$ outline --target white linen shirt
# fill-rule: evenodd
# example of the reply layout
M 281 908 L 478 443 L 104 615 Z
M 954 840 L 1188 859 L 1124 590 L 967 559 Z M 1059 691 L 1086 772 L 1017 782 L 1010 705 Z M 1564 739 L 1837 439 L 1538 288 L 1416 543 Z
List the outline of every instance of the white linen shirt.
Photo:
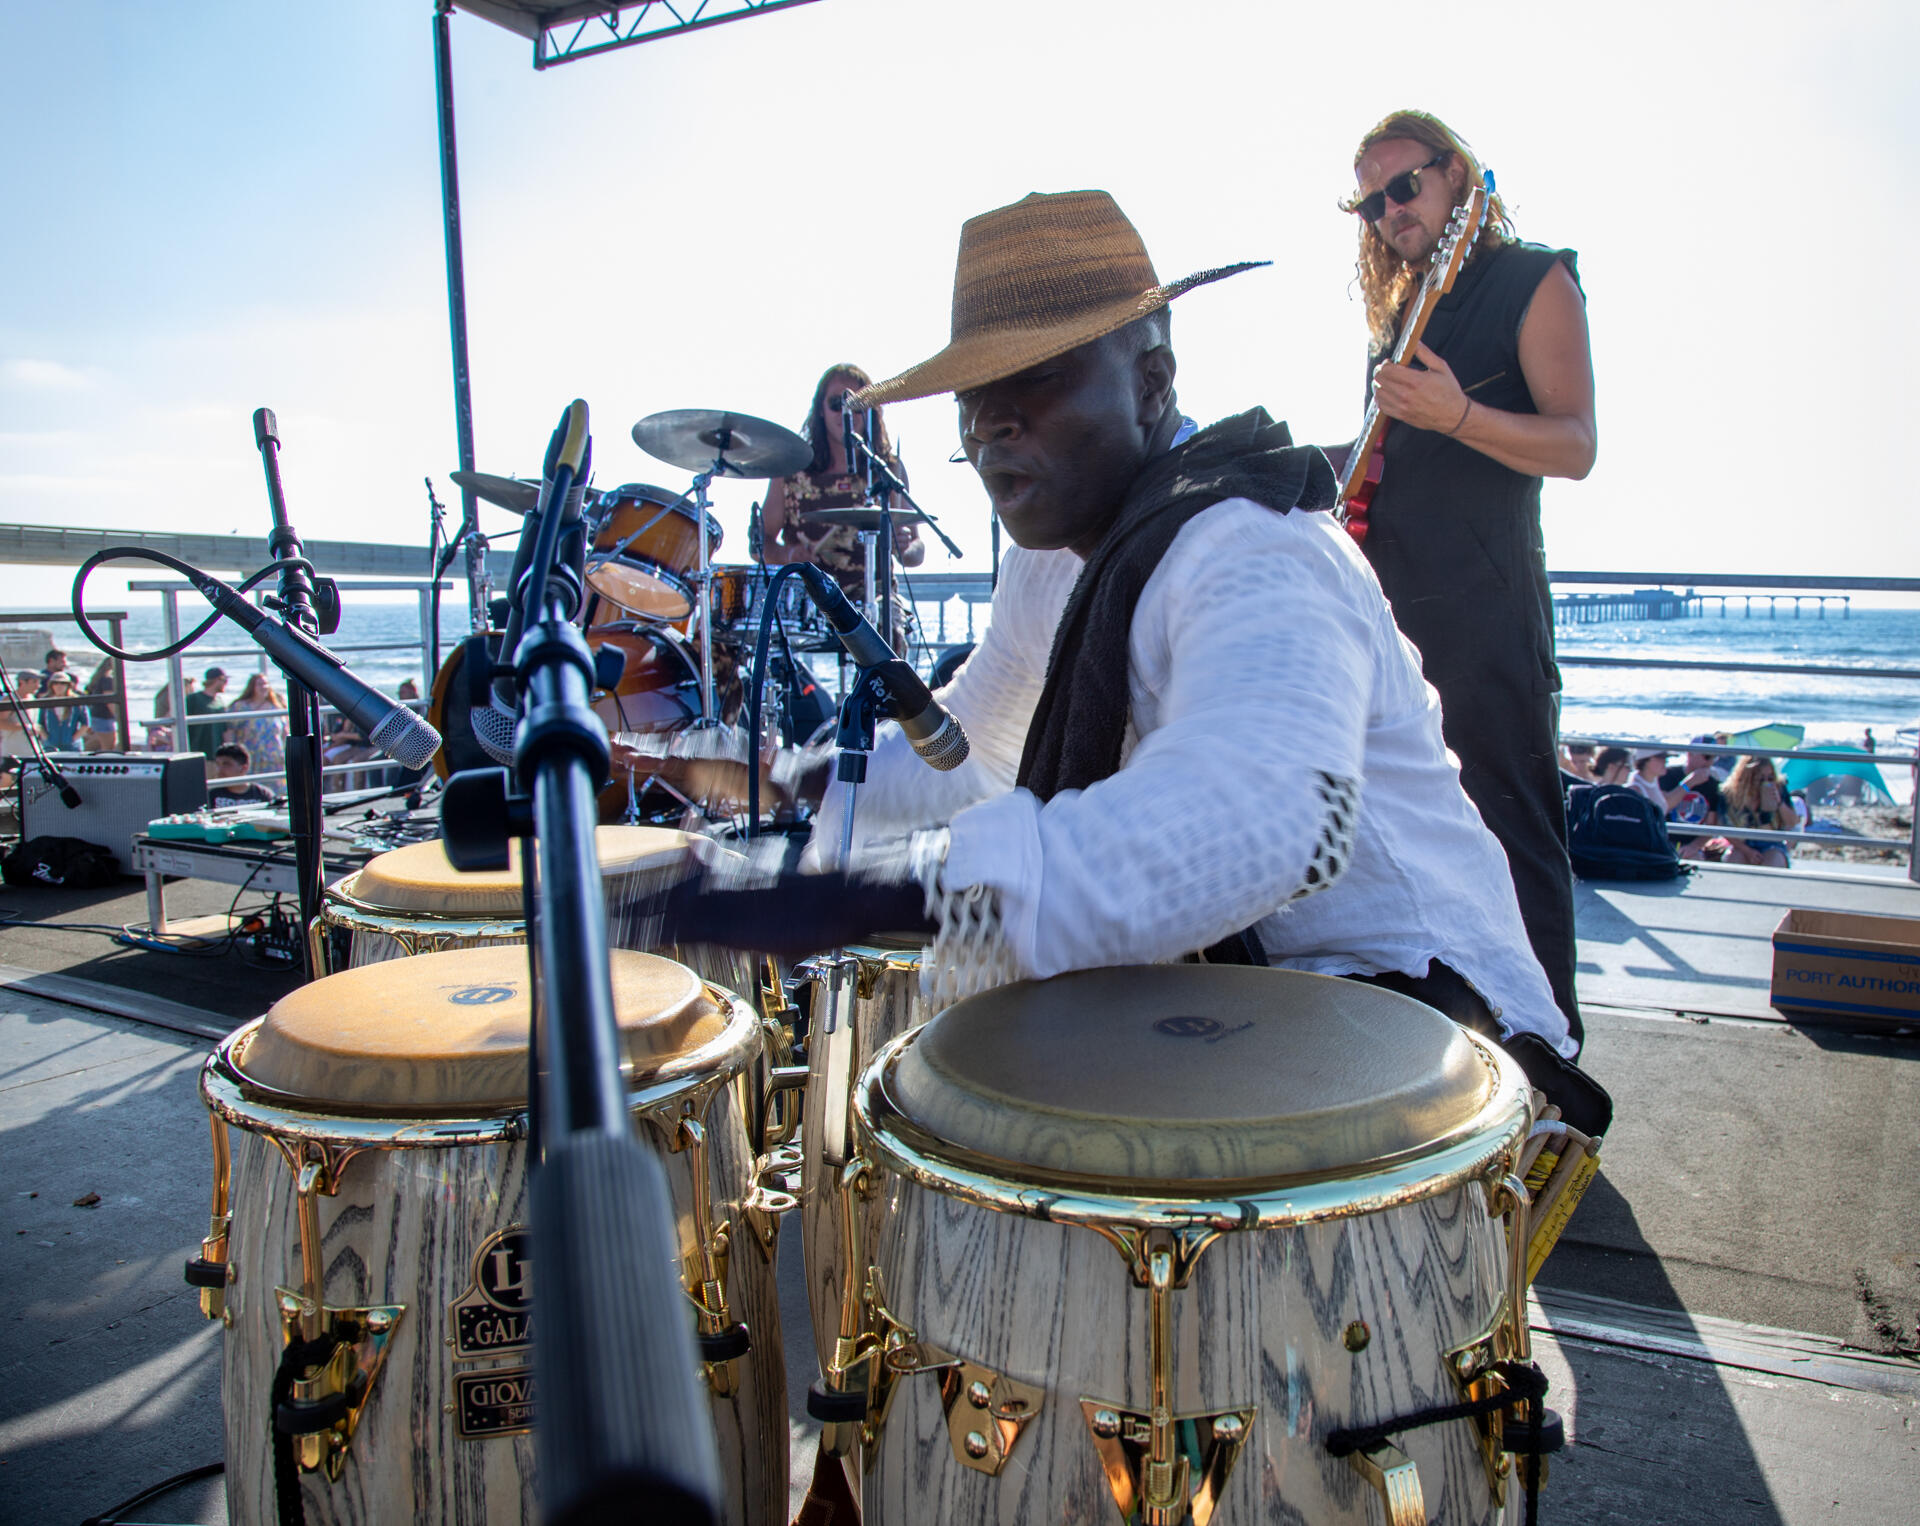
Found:
M 857 796 L 855 846 L 945 824 L 951 834 L 940 882 L 948 891 L 983 885 L 997 891 L 1004 934 L 1022 974 L 1038 978 L 1076 969 L 1172 959 L 1253 925 L 1273 965 L 1331 974 L 1399 972 L 1421 977 L 1436 957 L 1455 969 L 1489 1002 L 1505 1031 L 1532 1030 L 1571 1054 L 1569 1031 L 1526 939 L 1504 854 L 1459 785 L 1457 765 L 1442 743 L 1439 705 L 1358 547 L 1327 513 L 1278 513 L 1245 499 L 1224 500 L 1188 520 L 1143 589 L 1129 633 L 1130 718 L 1119 771 L 1081 791 L 1064 791 L 1045 803 L 1013 783 L 1047 669 L 1055 627 L 1083 563 L 1072 552 L 1012 549 L 1003 561 L 989 630 L 941 699 L 969 734 L 970 760 L 947 775 L 926 767 L 895 727 L 885 727 Z M 1305 873 L 1326 828 L 1319 776 L 1359 785 L 1359 812 L 1341 874 L 1306 894 Z M 813 841 L 838 846 L 846 792 L 836 783 L 823 803 Z

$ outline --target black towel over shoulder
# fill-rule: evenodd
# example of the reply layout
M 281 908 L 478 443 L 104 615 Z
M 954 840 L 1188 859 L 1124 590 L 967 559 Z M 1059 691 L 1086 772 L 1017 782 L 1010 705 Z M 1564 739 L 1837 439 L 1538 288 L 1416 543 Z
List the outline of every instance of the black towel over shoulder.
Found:
M 1294 446 L 1287 426 L 1257 408 L 1209 426 L 1146 466 L 1130 488 L 1119 513 L 1077 580 L 1056 633 L 1045 683 L 1029 729 L 1016 782 L 1045 802 L 1061 791 L 1084 788 L 1119 771 L 1130 705 L 1128 673 L 1131 622 L 1142 591 L 1181 528 L 1196 514 L 1227 498 L 1246 498 L 1279 512 L 1323 510 L 1334 505 L 1337 483 L 1328 460 L 1316 446 Z

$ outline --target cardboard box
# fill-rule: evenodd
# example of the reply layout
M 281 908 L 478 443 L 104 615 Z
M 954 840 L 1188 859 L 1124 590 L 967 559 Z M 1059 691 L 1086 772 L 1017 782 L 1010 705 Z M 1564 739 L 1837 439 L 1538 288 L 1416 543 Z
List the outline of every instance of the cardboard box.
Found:
M 1893 1022 L 1902 1026 L 1920 1025 L 1920 918 L 1788 909 L 1772 936 L 1773 958 L 1771 1001 L 1774 1007 L 1842 1021 Z

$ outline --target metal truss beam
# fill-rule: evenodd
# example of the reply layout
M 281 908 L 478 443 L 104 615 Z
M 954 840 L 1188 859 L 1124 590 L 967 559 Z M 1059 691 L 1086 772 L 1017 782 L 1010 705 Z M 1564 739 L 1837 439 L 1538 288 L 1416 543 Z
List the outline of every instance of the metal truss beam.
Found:
M 533 40 L 536 71 L 617 49 L 814 2 L 810 0 L 640 0 L 636 3 L 586 3 L 576 0 L 543 3 L 539 0 L 452 0 L 459 7 Z

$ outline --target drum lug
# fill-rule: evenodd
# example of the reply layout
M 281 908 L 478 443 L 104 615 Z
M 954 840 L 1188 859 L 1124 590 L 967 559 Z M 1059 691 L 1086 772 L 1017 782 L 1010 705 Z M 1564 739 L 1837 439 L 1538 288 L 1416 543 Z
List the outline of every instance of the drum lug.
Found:
M 681 1117 L 671 1149 L 688 1154 L 692 1185 L 695 1250 L 693 1268 L 697 1285 L 690 1281 L 685 1290 L 696 1308 L 697 1334 L 705 1350 L 732 1349 L 745 1326 L 736 1327 L 725 1295 L 731 1237 L 731 1221 L 714 1222 L 706 1153 L 706 1129 L 692 1116 Z M 716 1395 L 731 1396 L 737 1389 L 736 1354 L 701 1362 L 703 1377 Z
M 803 1160 L 800 1146 L 782 1144 L 761 1159 L 752 1190 L 743 1208 L 743 1215 L 755 1246 L 767 1261 L 772 1261 L 777 1243 L 779 1217 L 798 1206 L 798 1175 Z
M 1513 1174 L 1498 1174 L 1487 1182 L 1489 1213 L 1506 1217 L 1509 1255 L 1505 1296 L 1494 1308 L 1475 1337 L 1445 1352 L 1446 1365 L 1465 1401 L 1481 1401 L 1506 1391 L 1506 1381 L 1495 1368 L 1496 1364 L 1529 1360 L 1530 1336 L 1525 1303 L 1528 1238 L 1528 1194 L 1523 1182 Z M 1510 1455 L 1504 1443 L 1506 1410 L 1497 1408 L 1473 1418 L 1479 1433 L 1482 1459 L 1495 1506 L 1504 1505 L 1506 1482 L 1512 1471 Z
M 1045 1397 L 1044 1388 L 1015 1380 L 984 1366 L 926 1344 L 903 1342 L 884 1351 L 884 1364 L 891 1379 L 929 1372 L 938 1376 L 942 1408 L 954 1457 L 962 1466 L 996 1477 L 1004 1468 L 1025 1427 L 1038 1415 Z
M 325 1364 L 292 1383 L 292 1400 L 297 1406 L 338 1408 L 338 1415 L 321 1429 L 293 1435 L 295 1458 L 303 1472 L 324 1469 L 330 1482 L 338 1482 L 343 1473 L 348 1449 L 383 1367 L 393 1335 L 407 1308 L 402 1305 L 355 1307 L 316 1306 L 299 1290 L 279 1286 L 275 1291 L 285 1345 L 304 1338 L 303 1329 L 317 1322 L 318 1328 L 337 1342 Z M 329 1400 L 344 1401 L 338 1406 L 326 1406 Z
M 1349 1459 L 1355 1469 L 1380 1493 L 1384 1506 L 1386 1526 L 1425 1526 L 1428 1521 L 1416 1464 L 1390 1443 L 1385 1441 L 1352 1453 Z
M 230 1199 L 230 1152 L 227 1125 L 217 1114 L 209 1113 L 214 1168 L 209 1232 L 203 1240 L 199 1257 L 185 1264 L 188 1283 L 198 1287 L 200 1306 L 205 1319 L 226 1321 L 226 1288 L 234 1282 L 235 1272 L 228 1260 L 231 1224 Z
M 1126 1254 L 1138 1281 L 1145 1283 L 1149 1298 L 1148 1360 L 1150 1408 L 1144 1412 L 1083 1395 L 1082 1411 L 1109 1486 L 1124 1521 L 1145 1526 L 1205 1525 L 1213 1516 L 1258 1412 L 1253 1406 L 1184 1414 L 1172 1411 L 1172 1295 L 1189 1280 L 1195 1262 L 1218 1234 L 1207 1229 L 1168 1234 L 1095 1227 Z

